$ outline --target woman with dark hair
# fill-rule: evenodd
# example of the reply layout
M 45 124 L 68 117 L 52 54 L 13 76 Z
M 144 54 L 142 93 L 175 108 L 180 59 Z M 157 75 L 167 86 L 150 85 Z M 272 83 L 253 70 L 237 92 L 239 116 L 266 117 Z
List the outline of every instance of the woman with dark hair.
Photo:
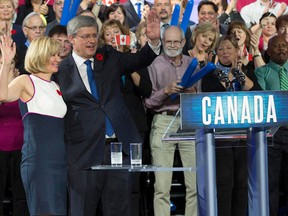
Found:
M 216 141 L 215 143 L 218 148 L 216 148 L 216 178 L 217 188 L 218 210 L 218 215 L 225 216 L 247 216 L 248 194 L 247 171 L 247 158 L 246 141 L 242 140 L 236 140 L 234 141 Z M 202 78 L 202 91 L 207 92 L 243 91 L 250 91 L 261 90 L 253 70 L 246 70 L 246 66 L 242 65 L 238 55 L 239 51 L 238 44 L 234 37 L 228 36 L 222 36 L 219 40 L 216 46 L 216 52 L 219 60 L 216 64 L 218 69 L 214 73 L 210 73 Z M 235 76 L 232 73 L 236 68 L 241 76 Z
M 253 70 L 258 67 L 263 66 L 265 63 L 260 52 L 258 47 L 259 45 L 259 40 L 258 36 L 254 34 L 252 35 L 249 30 L 243 22 L 235 21 L 230 24 L 228 29 L 227 34 L 234 37 L 235 38 L 237 42 L 239 47 L 240 53 L 239 53 L 242 64 L 243 65 L 247 66 L 249 64 L 252 70 Z
M 265 52 L 268 46 L 268 42 L 270 38 L 271 38 L 277 34 L 276 23 L 277 18 L 276 15 L 270 12 L 265 12 L 260 19 L 259 23 L 254 25 L 250 28 L 252 33 L 252 35 L 257 35 L 259 38 L 259 49 L 265 63 L 268 63 L 269 61 L 269 55 Z
M 276 27 L 276 22 L 277 18 L 274 14 L 270 12 L 265 12 L 260 19 L 260 23 L 262 30 L 262 34 L 260 38 L 259 47 L 259 49 L 263 55 L 268 46 L 268 43 L 269 39 L 276 35 L 277 32 Z
M 119 20 L 122 25 L 128 28 L 129 28 L 129 26 L 126 19 L 126 13 L 125 9 L 123 5 L 117 3 L 113 3 L 106 9 L 105 16 L 105 20 L 113 19 L 118 20 Z
M 53 6 L 52 5 L 48 5 L 45 0 L 25 0 L 25 4 L 18 7 L 17 18 L 15 22 L 17 24 L 22 25 L 22 23 L 24 19 L 29 13 L 33 12 L 37 12 L 45 17 L 46 21 L 46 24 L 54 20 L 55 18 L 55 14 L 53 10 Z
M 129 29 L 129 26 L 126 17 L 126 13 L 125 9 L 123 5 L 117 3 L 113 3 L 113 4 L 109 6 L 106 10 L 105 15 L 105 20 L 112 20 L 110 19 L 118 20 L 122 25 L 128 29 Z M 136 47 L 137 41 L 135 34 L 131 31 L 129 32 L 130 38 L 130 44 L 132 47 Z

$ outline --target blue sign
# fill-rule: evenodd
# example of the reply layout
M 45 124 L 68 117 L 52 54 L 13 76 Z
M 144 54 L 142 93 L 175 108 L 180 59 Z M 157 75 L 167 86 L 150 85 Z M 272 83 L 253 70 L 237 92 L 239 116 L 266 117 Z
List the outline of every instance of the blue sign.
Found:
M 284 91 L 241 91 L 239 92 L 215 92 L 191 94 L 181 94 L 181 120 L 182 130 L 202 128 L 238 128 L 261 127 L 274 127 L 282 125 L 288 126 L 288 92 Z

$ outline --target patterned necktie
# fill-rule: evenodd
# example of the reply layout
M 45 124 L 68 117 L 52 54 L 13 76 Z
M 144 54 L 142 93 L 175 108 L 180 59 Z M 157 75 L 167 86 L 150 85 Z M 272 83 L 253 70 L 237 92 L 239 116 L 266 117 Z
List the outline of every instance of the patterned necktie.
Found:
M 91 60 L 87 60 L 83 63 L 87 65 L 87 74 L 90 87 L 91 91 L 91 93 L 99 102 L 99 95 L 97 89 L 96 82 L 94 77 L 94 73 L 91 64 Z M 114 131 L 111 123 L 109 119 L 106 114 L 106 133 L 108 136 L 112 136 L 114 133 Z
M 137 9 L 137 13 L 140 20 L 141 18 L 141 3 L 139 2 L 136 3 Z
M 280 85 L 280 89 L 284 91 L 287 91 L 288 89 L 288 81 L 287 74 L 285 68 L 281 67 L 279 71 Z

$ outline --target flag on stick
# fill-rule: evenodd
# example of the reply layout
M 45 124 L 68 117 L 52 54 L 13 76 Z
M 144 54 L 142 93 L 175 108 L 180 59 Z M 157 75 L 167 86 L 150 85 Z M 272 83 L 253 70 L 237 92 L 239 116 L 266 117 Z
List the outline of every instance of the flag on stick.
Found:
M 128 35 L 116 35 L 116 44 L 119 45 L 130 45 L 130 36 Z

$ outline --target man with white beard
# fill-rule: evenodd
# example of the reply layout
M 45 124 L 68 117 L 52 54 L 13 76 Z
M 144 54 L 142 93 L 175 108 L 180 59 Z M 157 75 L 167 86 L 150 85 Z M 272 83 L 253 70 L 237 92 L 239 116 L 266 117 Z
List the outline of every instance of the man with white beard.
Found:
M 162 55 L 158 56 L 148 68 L 149 73 L 152 84 L 152 93 L 150 98 L 144 100 L 147 107 L 152 109 L 155 114 L 151 126 L 150 140 L 152 159 L 152 164 L 156 166 L 167 167 L 173 167 L 174 153 L 177 146 L 180 154 L 183 167 L 195 167 L 195 145 L 194 141 L 162 141 L 162 137 L 180 106 L 179 95 L 176 99 L 172 100 L 170 94 L 185 92 L 196 92 L 195 87 L 185 88 L 179 85 L 181 79 L 190 63 L 192 58 L 181 53 L 185 43 L 185 36 L 181 28 L 174 26 L 170 26 L 164 31 L 162 40 L 164 51 Z M 154 216 L 170 216 L 170 193 L 172 177 L 172 172 L 155 172 L 154 199 Z M 197 203 L 196 176 L 195 172 L 184 172 L 186 191 L 186 195 L 185 216 L 197 216 Z M 176 132 L 180 125 L 178 116 L 176 124 L 171 125 Z

